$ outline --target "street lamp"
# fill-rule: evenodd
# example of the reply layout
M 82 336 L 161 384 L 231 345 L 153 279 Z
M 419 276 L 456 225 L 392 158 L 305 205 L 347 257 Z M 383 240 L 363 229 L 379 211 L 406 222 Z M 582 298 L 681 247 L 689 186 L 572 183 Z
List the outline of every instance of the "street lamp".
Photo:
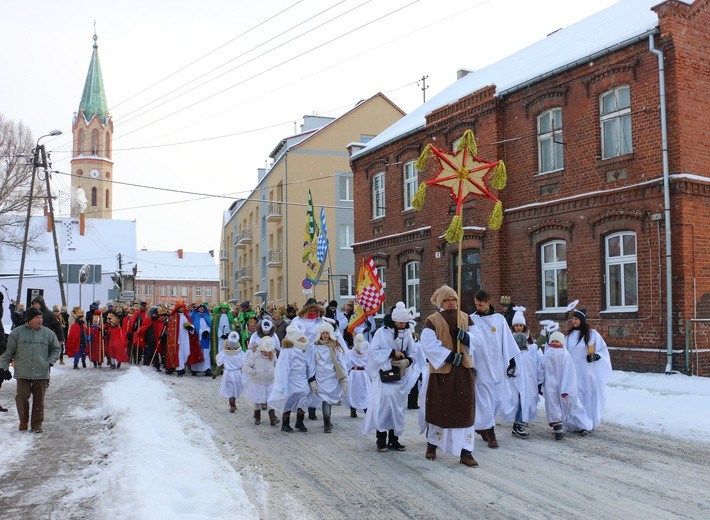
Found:
M 19 305 L 21 301 L 22 286 L 24 271 L 30 222 L 31 212 L 33 199 L 34 185 L 36 173 L 40 156 L 40 147 L 39 143 L 42 138 L 53 136 L 57 136 L 63 133 L 59 130 L 54 130 L 49 133 L 41 136 L 37 140 L 33 156 L 33 165 L 26 219 L 22 249 L 20 268 L 18 279 L 18 289 L 16 303 Z M 44 153 L 44 148 L 42 145 L 42 159 L 46 165 L 46 156 Z

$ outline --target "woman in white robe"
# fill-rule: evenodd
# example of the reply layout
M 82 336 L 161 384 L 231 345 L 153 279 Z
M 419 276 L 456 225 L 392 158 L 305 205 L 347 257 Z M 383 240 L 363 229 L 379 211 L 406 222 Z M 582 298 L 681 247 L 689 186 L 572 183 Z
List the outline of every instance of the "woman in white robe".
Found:
M 240 397 L 243 391 L 242 372 L 242 368 L 245 357 L 240 345 L 238 332 L 231 332 L 223 350 L 217 354 L 216 362 L 218 366 L 223 367 L 223 373 L 220 385 L 220 397 L 229 398 L 230 412 L 234 413 L 237 409 L 236 404 L 236 399 Z
M 361 333 L 355 335 L 353 348 L 346 352 L 346 368 L 348 372 L 349 388 L 347 398 L 352 418 L 357 418 L 357 410 L 367 411 L 371 389 L 371 381 L 366 371 L 367 363 L 367 352 L 369 344 Z
M 309 384 L 313 393 L 317 394 L 322 403 L 322 408 L 324 427 L 324 433 L 332 433 L 331 417 L 332 405 L 339 404 L 345 399 L 348 389 L 345 355 L 345 350 L 335 336 L 335 330 L 331 324 L 326 322 L 318 327 L 319 338 L 308 348 L 309 363 L 314 369 L 314 374 L 309 380 Z

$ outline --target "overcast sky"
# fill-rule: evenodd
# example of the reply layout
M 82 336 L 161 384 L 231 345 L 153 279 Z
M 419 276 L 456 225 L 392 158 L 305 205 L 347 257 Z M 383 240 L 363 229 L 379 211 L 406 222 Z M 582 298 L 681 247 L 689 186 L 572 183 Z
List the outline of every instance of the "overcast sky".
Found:
M 306 113 L 338 117 L 360 100 L 382 92 L 407 113 L 422 103 L 423 93 L 417 80 L 426 75 L 427 99 L 455 81 L 457 69 L 479 69 L 613 4 L 615 0 L 271 0 L 123 0 L 119 2 L 36 0 L 32 2 L 1 1 L 0 27 L 0 112 L 8 119 L 25 122 L 36 138 L 57 128 L 65 135 L 43 140 L 56 168 L 53 191 L 68 194 L 72 117 L 78 107 L 91 56 L 95 21 L 106 96 L 114 124 L 114 180 L 141 186 L 115 186 L 112 217 L 137 221 L 138 247 L 156 250 L 218 251 L 223 212 L 237 198 L 247 196 L 256 183 L 257 172 L 280 139 L 293 133 Z M 189 193 L 169 193 L 166 188 Z

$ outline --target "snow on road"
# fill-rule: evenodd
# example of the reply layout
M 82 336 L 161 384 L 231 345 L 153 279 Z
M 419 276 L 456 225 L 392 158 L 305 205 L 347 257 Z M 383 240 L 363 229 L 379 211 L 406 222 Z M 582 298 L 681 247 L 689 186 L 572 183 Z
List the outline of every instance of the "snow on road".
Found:
M 510 423 L 496 427 L 501 448 L 492 451 L 478 440 L 474 454 L 481 466 L 467 469 L 454 457 L 442 455 L 435 461 L 424 460 L 425 440 L 417 429 L 417 410 L 406 411 L 406 429 L 401 439 L 408 451 L 378 453 L 373 438 L 360 435 L 361 417 L 352 419 L 346 406 L 333 408 L 334 433 L 324 435 L 321 421 L 306 421 L 310 432 L 286 434 L 265 422 L 254 426 L 251 407 L 242 401 L 236 414 L 229 413 L 226 401 L 218 397 L 219 378 L 165 376 L 147 368 L 71 370 L 70 365 L 53 368 L 43 435 L 19 432 L 14 408 L 14 380 L 0 388 L 0 401 L 12 410 L 0 416 L 2 447 L 0 454 L 0 510 L 5 518 L 97 519 L 154 519 L 261 518 L 265 519 L 380 518 L 639 518 L 710 518 L 708 455 L 710 384 L 707 379 L 616 372 L 609 386 L 608 421 L 585 439 L 569 434 L 563 442 L 555 442 L 543 417 L 529 426 L 531 437 L 523 440 L 510 437 Z

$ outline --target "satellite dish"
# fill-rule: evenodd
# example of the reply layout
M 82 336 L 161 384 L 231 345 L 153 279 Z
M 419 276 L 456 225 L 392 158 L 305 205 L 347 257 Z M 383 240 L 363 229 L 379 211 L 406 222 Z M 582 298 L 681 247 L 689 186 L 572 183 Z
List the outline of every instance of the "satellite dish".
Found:
M 79 283 L 82 284 L 86 283 L 88 281 L 91 269 L 90 265 L 86 264 L 80 268 L 79 275 Z

